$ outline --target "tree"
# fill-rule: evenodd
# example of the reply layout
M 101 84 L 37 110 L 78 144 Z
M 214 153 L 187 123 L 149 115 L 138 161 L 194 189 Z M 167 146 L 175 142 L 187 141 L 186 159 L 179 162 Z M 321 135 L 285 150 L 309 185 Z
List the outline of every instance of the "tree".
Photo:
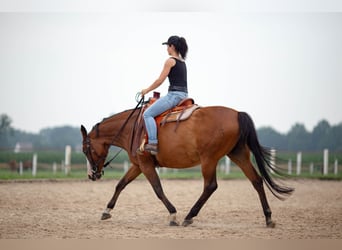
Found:
M 69 145 L 73 147 L 75 147 L 82 143 L 82 139 L 81 134 L 79 128 L 77 128 L 69 126 L 63 126 L 61 127 L 49 128 L 41 130 L 39 136 L 40 134 L 40 140 L 41 144 L 40 147 L 50 148 L 57 149 L 64 149 L 65 145 Z
M 0 134 L 6 134 L 10 129 L 11 131 L 11 125 L 12 121 L 10 117 L 9 116 L 5 114 L 1 114 L 0 117 Z
M 331 143 L 331 139 L 333 139 L 334 138 L 330 138 L 331 130 L 330 124 L 325 120 L 322 120 L 315 126 L 312 133 L 311 138 L 312 143 L 311 143 L 313 151 L 314 150 L 321 150 L 325 148 L 329 148 Z
M 332 127 L 331 129 L 330 136 L 331 146 L 330 144 L 331 150 L 340 151 L 342 151 L 342 123 L 341 123 L 337 125 Z
M 310 135 L 303 124 L 296 123 L 287 134 L 288 142 L 288 150 L 306 150 L 309 148 L 310 142 Z
M 259 129 L 258 129 L 257 133 L 260 140 L 260 143 L 264 146 L 271 148 L 274 148 L 280 150 L 286 150 L 287 148 L 287 141 L 286 136 L 279 133 L 272 128 L 270 127 L 263 127 Z
M 9 145 L 8 144 L 10 136 L 13 136 L 14 132 L 14 130 L 11 126 L 12 121 L 10 117 L 9 116 L 5 114 L 1 114 L 0 117 L 0 145 L 1 147 L 5 147 Z

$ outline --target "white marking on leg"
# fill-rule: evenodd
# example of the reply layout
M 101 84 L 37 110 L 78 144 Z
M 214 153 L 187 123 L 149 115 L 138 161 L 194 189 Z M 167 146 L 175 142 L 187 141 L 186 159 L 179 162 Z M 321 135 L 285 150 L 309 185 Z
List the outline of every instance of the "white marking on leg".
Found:
M 104 211 L 105 214 L 110 214 L 110 213 L 112 209 L 110 208 L 106 208 Z
M 176 218 L 177 213 L 173 213 L 169 215 L 169 222 L 174 222 L 178 224 L 179 224 Z

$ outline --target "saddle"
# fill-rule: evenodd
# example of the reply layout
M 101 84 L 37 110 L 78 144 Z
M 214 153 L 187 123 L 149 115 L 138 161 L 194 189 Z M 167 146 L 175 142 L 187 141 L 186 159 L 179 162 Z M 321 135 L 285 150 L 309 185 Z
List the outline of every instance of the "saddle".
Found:
M 191 98 L 188 98 L 184 99 L 173 108 L 164 112 L 156 117 L 155 118 L 157 125 L 157 127 L 160 127 L 170 122 L 177 122 L 175 129 L 175 132 L 179 124 L 179 122 L 187 119 L 190 117 L 194 110 L 201 108 L 196 104 L 194 104 L 194 100 Z
M 176 122 L 174 131 L 176 131 L 179 125 L 179 122 L 186 120 L 191 116 L 194 111 L 201 107 L 193 102 L 195 101 L 191 98 L 185 98 L 178 103 L 174 108 L 170 109 L 155 117 L 156 124 L 158 129 L 163 126 L 167 123 Z M 136 149 L 139 147 L 143 147 L 146 142 L 147 144 L 147 132 L 146 132 L 142 114 L 143 112 L 159 98 L 159 94 L 155 95 L 151 98 L 149 100 L 143 107 L 134 130 L 131 147 L 131 152 L 134 156 L 136 153 Z

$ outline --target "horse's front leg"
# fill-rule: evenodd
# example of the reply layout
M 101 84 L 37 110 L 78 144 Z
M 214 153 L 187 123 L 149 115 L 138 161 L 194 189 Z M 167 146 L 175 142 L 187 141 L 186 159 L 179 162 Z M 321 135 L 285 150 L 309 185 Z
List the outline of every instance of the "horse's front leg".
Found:
M 138 165 L 132 165 L 127 172 L 121 179 L 116 186 L 114 194 L 112 198 L 107 205 L 107 207 L 103 213 L 101 219 L 101 220 L 105 220 L 111 218 L 111 214 L 110 213 L 111 211 L 114 207 L 119 196 L 121 192 L 127 185 L 128 184 L 141 174 L 141 171 Z
M 142 171 L 152 186 L 153 189 L 158 198 L 161 200 L 167 209 L 170 215 L 169 218 L 169 225 L 172 226 L 179 226 L 179 223 L 176 218 L 176 213 L 177 213 L 176 209 L 167 198 L 164 193 L 160 180 L 160 179 L 156 171 L 154 166 L 151 166 L 147 167 L 142 167 Z

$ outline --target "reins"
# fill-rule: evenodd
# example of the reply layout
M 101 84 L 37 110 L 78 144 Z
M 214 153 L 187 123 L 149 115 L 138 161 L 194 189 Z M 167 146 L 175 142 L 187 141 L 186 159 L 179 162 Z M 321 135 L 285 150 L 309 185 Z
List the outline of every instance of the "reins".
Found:
M 134 113 L 139 107 L 139 106 L 144 104 L 144 97 L 143 95 L 139 101 L 138 100 L 140 93 L 137 93 L 136 98 L 136 100 L 138 103 L 134 109 L 132 111 L 124 123 L 121 127 L 119 131 L 116 135 L 111 142 L 111 144 L 115 141 L 122 132 L 125 127 L 130 119 Z M 105 168 L 120 154 L 123 149 L 121 147 L 120 150 L 109 160 L 104 164 L 103 168 Z M 136 121 L 134 122 L 136 122 L 139 116 L 138 114 Z M 141 108 L 140 111 L 141 113 Z

